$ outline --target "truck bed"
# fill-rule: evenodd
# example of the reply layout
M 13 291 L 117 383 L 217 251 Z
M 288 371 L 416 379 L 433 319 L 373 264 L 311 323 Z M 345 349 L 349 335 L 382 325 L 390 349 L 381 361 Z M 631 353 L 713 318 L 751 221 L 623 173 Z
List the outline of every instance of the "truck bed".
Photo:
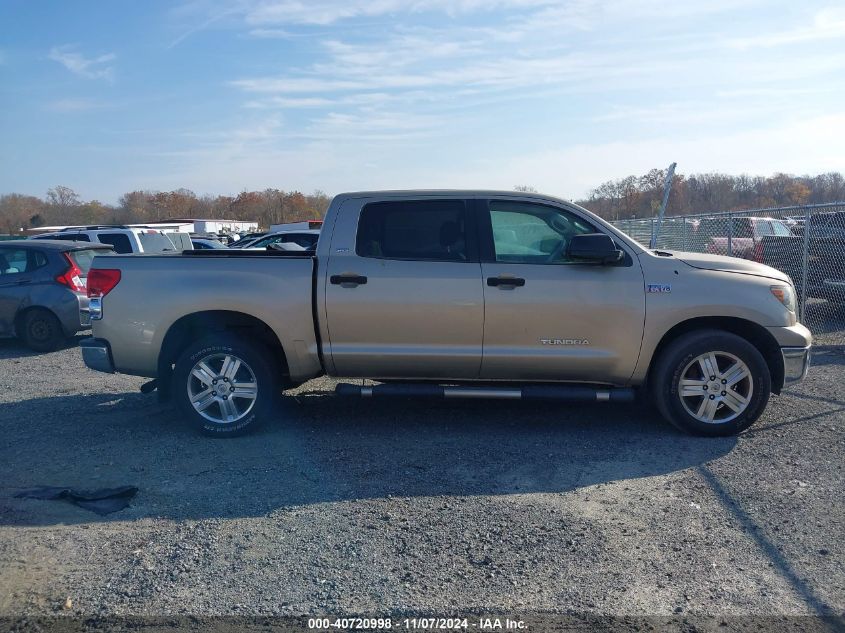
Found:
M 270 327 L 289 354 L 287 361 L 291 375 L 295 377 L 310 377 L 320 372 L 312 302 L 315 259 L 312 255 L 279 251 L 186 251 L 180 255 L 106 256 L 95 258 L 94 267 L 120 269 L 121 281 L 103 300 L 103 320 L 98 322 L 98 335 L 111 340 L 113 361 L 117 371 L 153 377 L 157 375 L 158 356 L 168 331 L 178 321 L 187 315 L 192 318 L 207 312 L 232 312 L 259 319 Z
M 307 259 L 315 257 L 313 253 L 305 251 L 288 251 L 272 249 L 260 250 L 218 249 L 197 249 L 184 251 L 180 254 L 185 257 L 214 258 L 225 258 L 258 257 L 280 257 Z

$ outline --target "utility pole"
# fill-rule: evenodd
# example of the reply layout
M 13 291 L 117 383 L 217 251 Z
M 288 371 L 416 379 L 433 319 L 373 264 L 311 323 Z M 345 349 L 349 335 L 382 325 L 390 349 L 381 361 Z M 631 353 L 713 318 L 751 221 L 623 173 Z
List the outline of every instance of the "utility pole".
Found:
M 656 229 L 652 232 L 652 236 L 650 244 L 650 248 L 652 249 L 656 248 L 657 239 L 658 239 L 664 217 L 673 180 L 674 172 L 677 164 L 673 162 L 668 169 L 664 185 L 664 192 L 662 202 L 660 207 Z

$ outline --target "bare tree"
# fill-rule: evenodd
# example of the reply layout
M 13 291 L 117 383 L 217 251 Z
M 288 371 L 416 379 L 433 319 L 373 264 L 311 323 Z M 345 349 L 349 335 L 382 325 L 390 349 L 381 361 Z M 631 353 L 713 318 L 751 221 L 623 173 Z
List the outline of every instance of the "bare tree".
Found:
M 47 191 L 47 202 L 52 221 L 62 224 L 74 223 L 75 212 L 81 204 L 79 196 L 74 190 L 65 186 L 59 185 Z

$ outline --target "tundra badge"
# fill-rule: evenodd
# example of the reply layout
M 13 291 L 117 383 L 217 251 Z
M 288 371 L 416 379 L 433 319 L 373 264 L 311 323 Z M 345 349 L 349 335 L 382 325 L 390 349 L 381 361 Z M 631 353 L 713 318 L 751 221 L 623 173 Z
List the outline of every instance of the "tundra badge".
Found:
M 589 340 L 585 339 L 562 339 L 555 338 L 551 339 L 540 339 L 540 343 L 543 345 L 570 345 L 585 346 L 590 345 Z

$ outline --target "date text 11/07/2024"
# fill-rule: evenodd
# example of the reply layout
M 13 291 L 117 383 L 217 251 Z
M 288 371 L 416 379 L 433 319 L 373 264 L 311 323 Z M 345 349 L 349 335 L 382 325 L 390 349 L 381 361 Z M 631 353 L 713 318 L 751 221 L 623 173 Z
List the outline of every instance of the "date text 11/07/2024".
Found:
M 527 630 L 524 620 L 498 617 L 456 618 L 419 617 L 421 618 L 405 618 L 395 622 L 390 618 L 309 618 L 307 624 L 309 630 L 389 630 L 393 629 L 418 630 L 477 630 L 486 631 L 509 630 Z

